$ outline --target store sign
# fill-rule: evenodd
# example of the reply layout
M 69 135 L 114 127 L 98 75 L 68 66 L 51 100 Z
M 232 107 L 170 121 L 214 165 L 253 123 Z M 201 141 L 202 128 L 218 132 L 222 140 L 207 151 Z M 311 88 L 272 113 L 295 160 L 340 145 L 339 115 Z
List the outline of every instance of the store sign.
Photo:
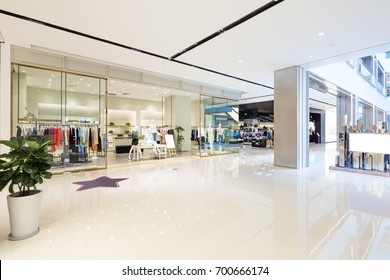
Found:
M 349 149 L 350 151 L 370 153 L 386 154 L 390 154 L 390 134 L 380 134 L 358 133 L 349 133 Z

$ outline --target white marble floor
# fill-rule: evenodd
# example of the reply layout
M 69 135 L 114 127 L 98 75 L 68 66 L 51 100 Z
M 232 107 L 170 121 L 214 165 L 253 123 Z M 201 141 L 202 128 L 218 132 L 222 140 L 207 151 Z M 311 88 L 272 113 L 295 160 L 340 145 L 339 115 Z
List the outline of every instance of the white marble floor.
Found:
M 6 238 L 10 232 L 6 202 L 6 190 L 0 193 L 0 259 L 114 259 L 334 259 L 390 259 L 390 184 L 387 178 L 328 170 L 329 165 L 334 164 L 335 144 L 311 145 L 310 168 L 295 170 L 273 166 L 273 150 L 243 146 L 239 154 L 197 159 L 160 160 L 151 163 L 112 168 L 104 170 L 58 175 L 40 186 L 44 192 L 41 227 L 41 233 L 21 241 L 10 241 Z M 78 186 L 72 182 L 92 179 L 100 176 L 108 176 L 114 178 L 128 177 L 130 179 L 120 182 L 120 188 L 98 188 L 76 192 Z

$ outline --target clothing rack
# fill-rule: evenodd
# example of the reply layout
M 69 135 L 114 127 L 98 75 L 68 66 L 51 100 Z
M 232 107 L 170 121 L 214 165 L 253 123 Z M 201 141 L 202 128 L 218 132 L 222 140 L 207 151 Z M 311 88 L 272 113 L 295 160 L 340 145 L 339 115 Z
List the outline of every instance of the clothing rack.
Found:
M 34 123 L 35 121 L 35 129 L 37 129 L 37 119 L 35 115 L 33 113 L 29 112 L 24 118 L 27 122 L 28 120 L 30 124 L 32 120 Z

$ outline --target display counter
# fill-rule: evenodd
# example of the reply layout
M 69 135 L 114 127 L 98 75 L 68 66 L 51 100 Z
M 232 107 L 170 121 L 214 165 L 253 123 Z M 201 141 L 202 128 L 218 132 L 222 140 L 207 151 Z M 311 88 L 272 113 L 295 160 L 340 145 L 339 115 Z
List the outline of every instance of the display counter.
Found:
M 113 140 L 113 144 L 115 152 L 116 153 L 129 153 L 132 143 L 132 138 L 126 137 L 114 137 Z

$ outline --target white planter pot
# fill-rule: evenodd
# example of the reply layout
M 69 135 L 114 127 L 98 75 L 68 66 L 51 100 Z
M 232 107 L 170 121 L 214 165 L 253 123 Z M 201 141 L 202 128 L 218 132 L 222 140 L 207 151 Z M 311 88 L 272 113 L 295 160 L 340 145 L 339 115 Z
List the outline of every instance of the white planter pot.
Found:
M 10 219 L 11 232 L 9 236 L 9 240 L 19 240 L 27 238 L 33 236 L 39 232 L 39 228 L 41 212 L 42 196 L 42 190 L 36 190 L 33 194 L 26 196 L 21 197 L 9 195 L 7 197 L 8 207 Z

